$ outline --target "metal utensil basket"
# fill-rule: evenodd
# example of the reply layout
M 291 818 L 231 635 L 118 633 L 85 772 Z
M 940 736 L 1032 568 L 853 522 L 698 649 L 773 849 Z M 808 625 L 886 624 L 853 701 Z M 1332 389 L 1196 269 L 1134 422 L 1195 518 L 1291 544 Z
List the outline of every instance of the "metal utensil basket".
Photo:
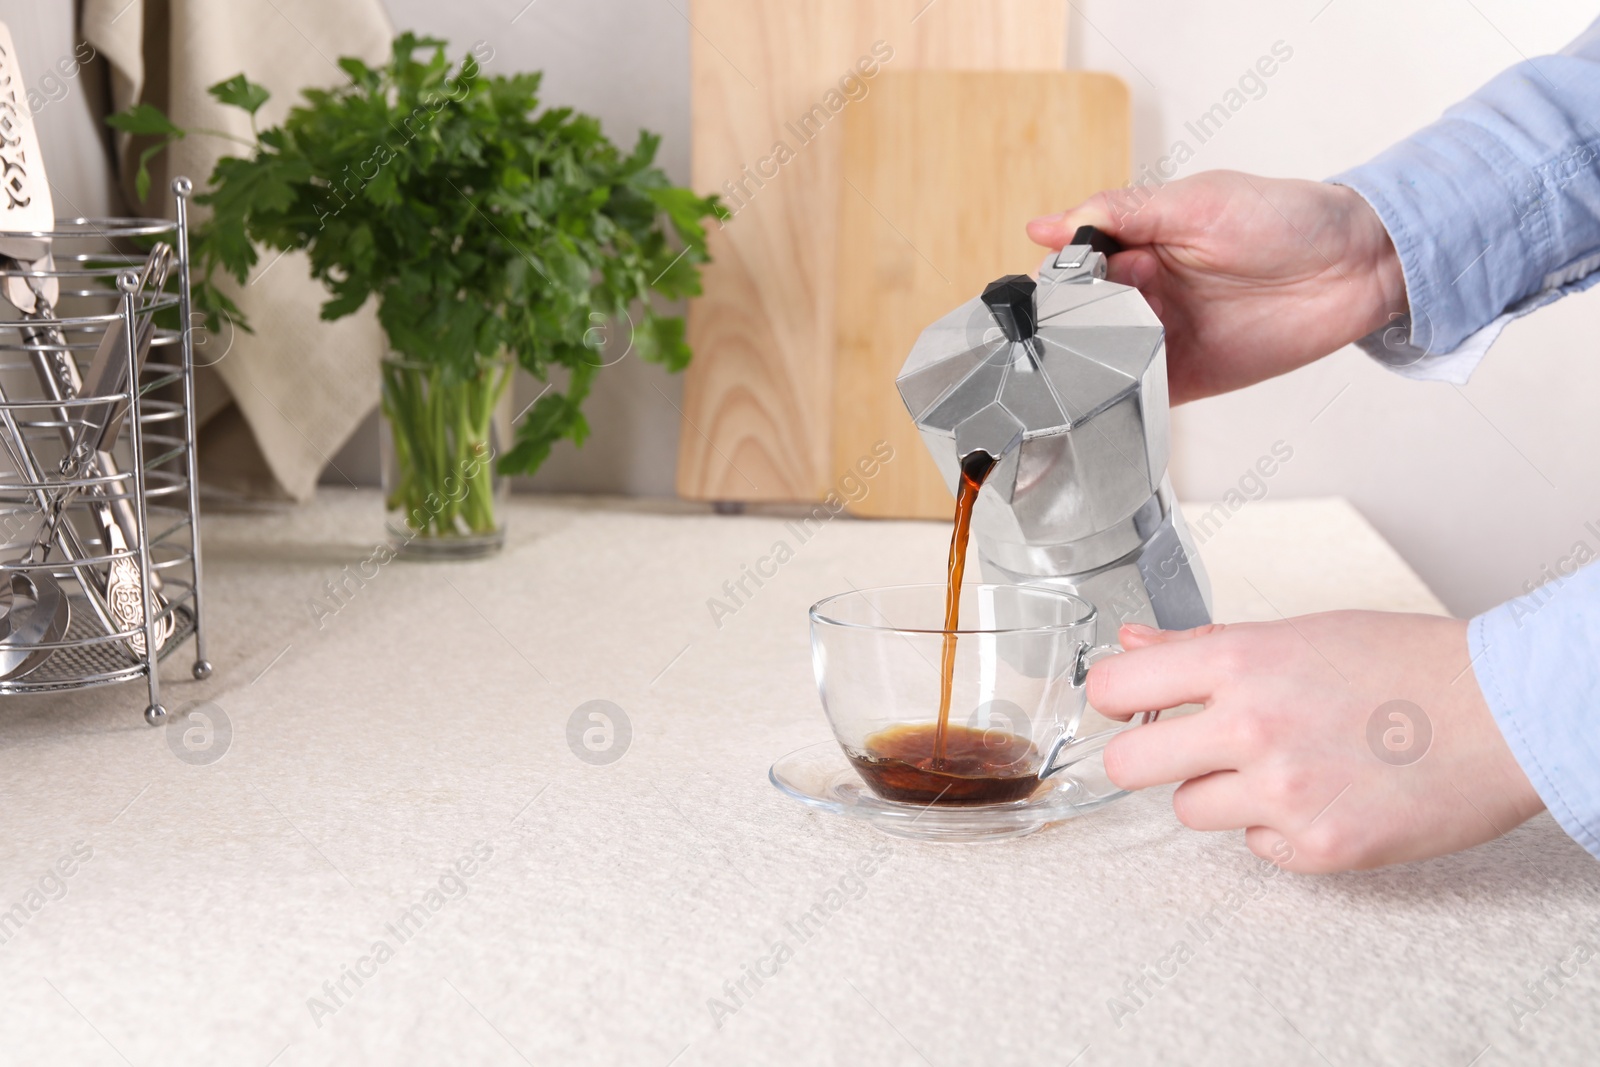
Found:
M 54 280 L 60 298 L 45 318 L 0 305 L 0 482 L 0 598 L 9 593 L 10 619 L 0 625 L 0 653 L 8 641 L 36 637 L 43 627 L 28 631 L 28 592 L 43 588 L 64 594 L 67 621 L 26 646 L 25 666 L 0 675 L 0 694 L 52 692 L 113 684 L 144 676 L 148 687 L 147 722 L 158 726 L 167 714 L 161 702 L 158 663 L 192 636 L 195 642 L 194 678 L 209 677 L 202 609 L 188 219 L 189 180 L 175 179 L 176 221 L 132 218 L 58 220 L 53 231 L 8 236 L 47 240 L 54 264 L 41 272 L 7 260 L 0 279 Z M 75 396 L 48 382 L 43 348 L 52 359 L 70 358 L 87 392 L 91 357 L 116 360 L 121 390 Z M 120 434 L 88 457 L 73 435 L 89 440 L 97 417 L 114 408 L 122 413 Z M 141 291 L 141 275 L 155 242 L 167 242 L 175 253 L 163 285 Z M 142 330 L 149 339 L 142 367 L 138 357 Z M 23 655 L 12 650 L 0 672 Z M 32 611 L 42 613 L 45 595 L 39 594 Z

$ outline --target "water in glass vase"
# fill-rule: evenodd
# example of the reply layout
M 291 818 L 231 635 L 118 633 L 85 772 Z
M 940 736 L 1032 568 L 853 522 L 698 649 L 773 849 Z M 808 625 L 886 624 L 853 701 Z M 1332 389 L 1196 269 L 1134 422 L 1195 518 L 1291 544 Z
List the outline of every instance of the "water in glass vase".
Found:
M 493 554 L 504 544 L 503 514 L 509 481 L 495 471 L 496 460 L 511 441 L 510 385 L 515 367 L 509 359 L 481 362 L 471 373 L 449 370 L 439 365 L 392 356 L 382 361 L 382 467 L 388 531 L 402 557 L 422 559 L 463 559 Z

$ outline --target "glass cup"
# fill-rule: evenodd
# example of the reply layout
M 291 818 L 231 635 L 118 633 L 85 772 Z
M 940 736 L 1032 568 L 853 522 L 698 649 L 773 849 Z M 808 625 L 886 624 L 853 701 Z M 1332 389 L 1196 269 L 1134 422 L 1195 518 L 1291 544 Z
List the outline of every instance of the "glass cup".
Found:
M 1089 707 L 1084 695 L 1088 666 L 1120 648 L 1094 645 L 1096 608 L 1078 596 L 1045 587 L 974 584 L 962 588 L 958 631 L 943 629 L 947 586 L 930 584 L 860 589 L 821 600 L 809 610 L 814 670 L 824 708 L 838 743 L 870 789 L 884 800 L 921 804 L 966 805 L 1026 802 L 1053 776 L 1087 759 L 1099 759 L 1109 738 L 1130 725 L 1105 718 Z M 943 656 L 947 639 L 955 644 L 949 711 L 942 737 L 939 729 Z

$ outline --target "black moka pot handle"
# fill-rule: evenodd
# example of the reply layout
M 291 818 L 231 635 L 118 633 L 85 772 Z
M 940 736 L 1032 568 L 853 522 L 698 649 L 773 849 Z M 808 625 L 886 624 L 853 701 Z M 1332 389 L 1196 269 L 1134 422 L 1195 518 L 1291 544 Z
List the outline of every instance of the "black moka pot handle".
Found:
M 1072 239 L 1068 244 L 1076 246 L 1087 245 L 1094 251 L 1109 257 L 1125 250 L 1124 246 L 1120 241 L 1091 225 L 1082 225 L 1076 230 Z

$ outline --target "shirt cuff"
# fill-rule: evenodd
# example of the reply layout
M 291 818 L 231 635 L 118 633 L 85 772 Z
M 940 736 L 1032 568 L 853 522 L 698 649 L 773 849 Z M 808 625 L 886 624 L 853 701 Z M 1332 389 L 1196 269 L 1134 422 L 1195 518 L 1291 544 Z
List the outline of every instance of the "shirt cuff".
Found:
M 1600 713 L 1595 706 L 1600 687 L 1600 566 L 1578 567 L 1597 556 L 1593 545 L 1600 544 L 1600 526 L 1590 523 L 1583 539 L 1556 566 L 1548 582 L 1528 595 L 1511 600 L 1473 619 L 1469 627 L 1469 648 L 1480 689 L 1508 746 L 1559 826 L 1588 851 L 1600 859 Z
M 1444 120 L 1385 151 L 1371 161 L 1328 180 L 1356 191 L 1376 213 L 1394 244 L 1403 274 L 1411 317 L 1403 324 L 1407 342 L 1428 354 L 1451 353 L 1519 299 L 1536 291 L 1538 274 L 1528 275 L 1529 268 L 1547 255 L 1532 227 L 1518 226 L 1517 191 L 1512 176 L 1525 169 L 1497 139 L 1471 122 Z
M 1436 121 L 1363 164 L 1328 179 L 1359 194 L 1380 219 L 1393 242 L 1404 277 L 1409 310 L 1359 344 L 1396 372 L 1417 379 L 1463 382 L 1509 321 L 1593 283 L 1583 279 L 1600 268 L 1600 140 L 1590 118 L 1600 106 L 1600 22 L 1598 18 L 1585 34 L 1558 55 L 1525 61 L 1499 74 Z
M 1522 300 L 1485 326 L 1468 336 L 1455 348 L 1447 352 L 1428 352 L 1423 336 L 1414 337 L 1410 317 L 1398 314 L 1392 322 L 1355 342 L 1362 351 L 1397 374 L 1413 380 L 1447 382 L 1463 386 L 1489 349 L 1512 321 L 1568 295 L 1583 291 L 1600 282 L 1600 256 L 1590 256 L 1545 280 L 1555 288 L 1547 288 Z M 1562 284 L 1563 276 L 1576 279 Z

